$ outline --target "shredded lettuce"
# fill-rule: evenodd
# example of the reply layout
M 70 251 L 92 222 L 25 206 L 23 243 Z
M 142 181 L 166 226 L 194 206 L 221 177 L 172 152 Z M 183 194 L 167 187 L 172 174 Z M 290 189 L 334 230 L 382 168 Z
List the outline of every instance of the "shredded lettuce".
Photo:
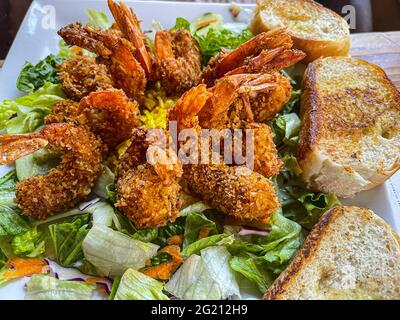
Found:
M 49 225 L 48 228 L 56 261 L 63 266 L 69 266 L 83 258 L 82 243 L 89 231 L 89 213 L 81 216 L 73 218 L 72 222 L 65 222 Z
M 54 84 L 46 82 L 43 87 L 31 94 L 12 100 L 5 100 L 0 103 L 0 131 L 5 131 L 10 134 L 32 132 L 36 130 L 39 126 L 43 125 L 43 119 L 51 110 L 56 102 L 63 100 L 65 97 L 60 84 Z
M 57 67 L 64 59 L 61 57 L 50 54 L 45 58 L 37 63 L 36 65 L 32 65 L 30 62 L 26 62 L 21 71 L 19 76 L 17 80 L 17 88 L 21 91 L 27 93 L 32 93 L 43 86 L 47 82 L 55 84 L 59 83 L 59 80 Z
M 140 272 L 133 269 L 126 270 L 121 279 L 117 290 L 115 294 L 114 300 L 169 300 L 167 296 L 163 292 L 163 283 L 160 282 Z
M 90 230 L 83 242 L 83 250 L 85 259 L 95 266 L 104 276 L 121 276 L 127 269 L 131 268 L 137 270 L 145 266 L 145 262 L 155 256 L 159 247 L 151 243 L 147 243 L 133 239 L 127 235 L 113 230 L 105 226 L 98 225 L 94 225 Z
M 93 192 L 97 194 L 99 196 L 105 199 L 106 199 L 110 198 L 109 189 L 108 191 L 107 187 L 113 184 L 115 179 L 115 175 L 114 174 L 109 167 L 105 166 L 103 166 L 102 174 L 96 182 L 93 188 Z
M 180 210 L 179 216 L 181 217 L 186 216 L 190 213 L 195 212 L 200 213 L 206 210 L 211 209 L 211 207 L 201 201 L 198 201 L 194 203 L 187 206 Z M 186 195 L 185 197 L 187 197 Z
M 53 277 L 45 275 L 33 275 L 30 280 L 27 284 L 27 291 L 25 297 L 26 300 L 90 300 L 94 291 L 97 287 L 95 285 L 91 284 L 74 281 L 59 280 Z
M 301 124 L 301 120 L 296 113 L 290 113 L 288 114 L 280 115 L 274 118 L 272 122 L 272 125 L 274 129 L 275 135 L 275 142 L 278 147 L 283 144 L 291 146 L 295 146 L 298 141 Z

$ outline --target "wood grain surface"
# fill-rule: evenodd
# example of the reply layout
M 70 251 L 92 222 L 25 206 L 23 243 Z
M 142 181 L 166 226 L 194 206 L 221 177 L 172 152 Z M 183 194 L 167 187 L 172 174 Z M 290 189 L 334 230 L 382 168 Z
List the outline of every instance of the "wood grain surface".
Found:
M 383 68 L 394 83 L 400 90 L 400 31 L 394 31 L 396 32 L 376 33 L 366 33 L 352 34 L 351 37 L 352 44 L 351 53 L 352 56 L 360 58 L 376 64 Z M 0 68 L 3 63 L 0 59 Z
M 396 32 L 374 33 L 367 33 L 353 34 L 351 37 L 352 44 L 351 51 L 351 55 L 368 61 L 378 65 L 383 68 L 396 86 L 400 89 L 400 31 L 394 31 Z

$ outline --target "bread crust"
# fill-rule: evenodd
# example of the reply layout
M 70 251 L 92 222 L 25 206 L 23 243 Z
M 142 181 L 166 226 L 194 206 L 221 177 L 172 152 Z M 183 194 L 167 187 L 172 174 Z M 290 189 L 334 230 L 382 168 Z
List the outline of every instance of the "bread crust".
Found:
M 331 57 L 319 59 L 309 64 L 304 77 L 300 116 L 302 120 L 302 127 L 297 152 L 297 158 L 303 171 L 302 176 L 309 188 L 325 192 L 333 193 L 343 197 L 350 197 L 361 191 L 373 188 L 383 183 L 400 168 L 400 155 L 393 150 L 400 148 L 399 122 L 400 118 L 400 94 L 381 68 L 359 59 L 344 57 Z M 365 162 L 365 168 L 356 168 L 354 163 L 351 152 L 362 152 L 362 144 L 365 137 L 376 135 L 379 130 L 379 126 L 389 126 L 388 122 L 393 122 L 393 118 L 398 119 L 396 124 L 391 125 L 397 133 L 392 139 L 392 144 L 385 148 L 392 148 L 392 154 L 376 155 L 376 161 L 387 160 L 388 162 L 378 168 Z M 343 86 L 333 87 L 326 78 L 331 76 L 326 74 L 327 65 L 337 65 L 336 71 L 338 80 L 343 72 L 343 82 L 347 81 L 345 67 L 352 67 L 360 74 L 352 74 L 361 81 L 362 89 L 349 82 L 349 87 Z M 336 148 L 345 151 L 341 156 L 334 159 L 335 150 L 326 147 L 326 141 L 335 139 L 338 141 Z M 375 139 L 369 144 L 369 148 L 376 153 L 389 140 Z M 333 187 L 326 182 L 328 174 L 337 177 L 337 186 Z M 330 161 L 330 173 L 322 172 L 323 161 Z M 362 176 L 361 170 L 367 171 L 367 177 Z M 378 90 L 373 88 L 377 83 L 382 89 Z M 349 183 L 355 184 L 351 189 L 347 188 Z M 367 159 L 372 162 L 373 154 Z M 366 160 L 359 156 L 359 161 Z M 368 83 L 370 77 L 374 82 Z M 368 72 L 368 77 L 363 74 Z M 386 134 L 381 132 L 382 137 Z
M 315 14 L 324 13 L 328 14 L 336 20 L 336 25 L 341 28 L 342 31 L 346 30 L 345 36 L 334 40 L 325 40 L 319 35 L 311 32 L 306 35 L 302 35 L 288 27 L 288 32 L 292 37 L 294 44 L 294 48 L 301 50 L 307 54 L 306 58 L 301 62 L 306 63 L 311 62 L 321 57 L 332 56 L 348 56 L 350 51 L 350 35 L 349 28 L 346 21 L 339 15 L 333 11 L 312 0 L 299 0 L 299 1 L 312 7 Z M 269 5 L 269 0 L 259 0 L 257 3 L 257 10 L 250 24 L 250 30 L 256 34 L 278 27 L 271 24 L 263 18 L 262 13 Z M 291 7 L 289 4 L 283 7 Z
M 300 270 L 312 262 L 313 258 L 320 246 L 323 239 L 330 231 L 329 229 L 332 224 L 344 214 L 359 214 L 364 224 L 373 223 L 382 227 L 388 231 L 395 239 L 400 248 L 400 238 L 398 234 L 379 217 L 370 210 L 349 206 L 339 206 L 330 210 L 323 215 L 313 229 L 307 238 L 302 248 L 284 272 L 277 278 L 273 284 L 265 294 L 263 298 L 265 300 L 285 300 L 286 298 L 285 294 L 288 289 L 295 284 L 296 277 Z

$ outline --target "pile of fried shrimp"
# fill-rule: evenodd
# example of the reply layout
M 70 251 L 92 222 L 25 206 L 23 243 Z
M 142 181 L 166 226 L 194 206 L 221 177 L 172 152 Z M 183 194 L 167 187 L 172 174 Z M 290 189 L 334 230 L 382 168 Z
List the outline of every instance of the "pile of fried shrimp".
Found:
M 280 112 L 291 96 L 290 80 L 280 71 L 301 61 L 306 56 L 302 51 L 292 49 L 293 41 L 284 28 L 259 34 L 232 51 L 224 49 L 203 69 L 201 65 L 201 52 L 198 44 L 189 31 L 183 29 L 158 31 L 155 35 L 154 44 L 155 50 L 151 50 L 135 12 L 124 4 L 108 0 L 108 5 L 115 22 L 109 30 L 101 30 L 78 23 L 68 24 L 57 32 L 68 45 L 84 49 L 96 54 L 96 58 L 78 54 L 58 66 L 61 84 L 68 99 L 58 102 L 45 120 L 45 127 L 34 133 L 10 135 L 0 135 L 1 163 L 7 164 L 45 147 L 61 155 L 61 162 L 45 175 L 32 177 L 18 183 L 15 201 L 24 214 L 34 219 L 42 219 L 75 207 L 89 195 L 105 164 L 117 154 L 118 146 L 128 140 L 130 144 L 115 166 L 116 180 L 116 207 L 140 229 L 164 226 L 177 218 L 181 205 L 180 196 L 182 192 L 189 193 L 234 220 L 267 223 L 280 206 L 271 178 L 278 175 L 282 166 L 274 141 L 274 134 L 266 122 Z M 197 162 L 183 163 L 178 156 L 180 150 L 187 146 L 181 141 L 172 148 L 163 148 L 159 142 L 163 140 L 166 146 L 173 144 L 168 129 L 160 129 L 150 134 L 141 121 L 140 116 L 146 91 L 157 87 L 177 101 L 168 112 L 168 120 L 177 124 L 178 135 L 182 130 L 190 130 L 199 137 L 203 129 L 241 131 L 251 130 L 254 149 L 254 161 L 252 169 L 242 164 L 225 162 L 222 152 L 215 151 L 212 146 L 200 139 L 195 140 L 197 147 L 209 149 L 208 155 L 200 155 Z

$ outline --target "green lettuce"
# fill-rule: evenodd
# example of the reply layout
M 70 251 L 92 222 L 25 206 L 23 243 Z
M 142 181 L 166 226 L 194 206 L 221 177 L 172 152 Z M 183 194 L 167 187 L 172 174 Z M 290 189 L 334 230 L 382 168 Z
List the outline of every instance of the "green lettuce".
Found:
M 54 104 L 64 99 L 65 97 L 60 84 L 54 84 L 47 82 L 42 87 L 33 93 L 13 100 L 5 100 L 0 103 L 0 131 L 5 131 L 10 134 L 19 133 L 25 133 L 34 131 L 43 124 L 44 117 L 51 112 Z
M 54 253 L 56 261 L 63 266 L 69 266 L 83 258 L 82 244 L 89 231 L 89 213 L 81 216 L 73 218 L 72 222 L 65 222 L 49 225 L 48 228 Z
M 32 229 L 24 233 L 18 235 L 13 238 L 11 244 L 13 252 L 16 256 L 23 257 L 35 258 L 43 255 L 45 251 L 45 247 L 46 241 L 45 235 L 37 230 L 37 228 L 32 228 Z
M 21 91 L 27 93 L 32 93 L 43 86 L 47 82 L 55 84 L 59 83 L 58 71 L 57 67 L 64 59 L 61 57 L 51 54 L 33 66 L 31 62 L 26 62 L 21 71 L 19 76 L 17 80 L 17 88 Z
M 299 117 L 296 113 L 287 113 L 289 114 L 279 115 L 273 119 L 272 124 L 275 134 L 275 144 L 280 147 L 283 144 L 290 146 L 294 146 L 297 145 L 301 125 L 301 121 Z
M 0 179 L 0 236 L 12 236 L 20 234 L 26 232 L 30 230 L 30 226 L 26 219 L 22 215 L 20 210 L 14 202 L 16 187 L 18 181 L 15 170 L 12 170 Z
M 222 241 L 228 237 L 228 235 L 226 234 L 215 234 L 217 235 L 210 236 L 199 240 L 195 242 L 190 244 L 182 251 L 181 255 L 184 256 L 190 256 L 198 253 L 202 250 L 208 247 L 218 245 L 224 242 Z
M 202 213 L 195 212 L 191 212 L 191 213 L 187 215 L 185 223 L 184 236 L 183 247 L 184 249 L 193 243 L 199 240 L 199 235 L 201 231 L 205 228 L 211 229 L 207 236 L 214 235 L 218 233 L 216 223 L 208 218 Z
M 94 28 L 105 30 L 110 28 L 112 24 L 111 23 L 108 18 L 107 14 L 101 11 L 94 10 L 92 9 L 88 9 L 87 12 L 89 19 L 89 24 Z
M 17 176 L 20 181 L 27 179 L 33 176 L 46 175 L 51 169 L 55 167 L 60 163 L 60 159 L 58 155 L 50 152 L 45 148 L 35 152 L 31 154 L 16 160 L 15 165 Z
M 147 260 L 155 256 L 159 247 L 155 244 L 147 243 L 133 239 L 127 235 L 113 230 L 113 229 L 100 225 L 94 225 L 85 238 L 82 245 L 85 259 L 97 268 L 102 275 L 107 276 L 121 276 L 127 269 L 131 268 L 137 270 L 144 267 Z
M 25 298 L 27 300 L 90 300 L 94 291 L 96 288 L 96 285 L 73 281 L 59 280 L 53 277 L 45 275 L 33 275 L 27 285 L 26 293 Z
M 103 168 L 102 173 L 98 180 L 96 182 L 93 188 L 93 192 L 97 194 L 99 196 L 105 199 L 109 199 L 110 198 L 110 194 L 108 189 L 107 189 L 110 185 L 114 184 L 115 176 L 113 172 L 112 172 L 110 168 L 104 165 Z
M 160 282 L 140 272 L 133 269 L 126 270 L 121 279 L 117 290 L 115 294 L 114 300 L 169 300 L 167 296 L 163 292 L 163 283 Z

